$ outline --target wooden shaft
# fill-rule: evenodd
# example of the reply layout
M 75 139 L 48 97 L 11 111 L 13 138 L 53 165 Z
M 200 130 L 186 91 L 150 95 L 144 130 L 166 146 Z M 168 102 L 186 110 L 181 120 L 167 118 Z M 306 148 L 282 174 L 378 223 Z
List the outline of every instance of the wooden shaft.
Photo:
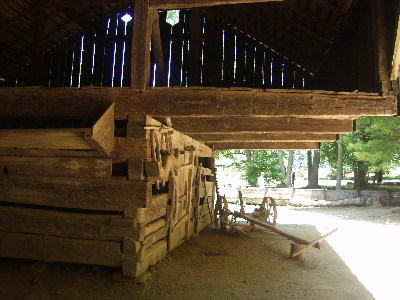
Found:
M 238 217 L 242 218 L 250 222 L 258 225 L 271 230 L 272 231 L 277 233 L 282 236 L 295 242 L 299 244 L 307 245 L 313 243 L 296 237 L 282 231 L 273 226 L 266 223 L 250 217 L 246 216 L 246 215 L 239 212 L 234 212 L 234 214 Z M 318 249 L 320 249 L 320 244 L 316 241 L 312 246 Z
M 337 228 L 330 232 L 316 240 L 315 240 L 309 244 L 302 248 L 292 254 L 291 253 L 291 257 L 295 257 L 300 254 L 314 246 L 316 244 L 324 240 L 329 236 L 338 230 Z

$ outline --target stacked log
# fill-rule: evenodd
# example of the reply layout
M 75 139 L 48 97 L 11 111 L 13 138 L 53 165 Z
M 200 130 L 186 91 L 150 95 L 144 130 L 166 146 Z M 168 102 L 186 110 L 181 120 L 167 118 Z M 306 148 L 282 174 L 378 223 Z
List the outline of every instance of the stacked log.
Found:
M 0 218 L 0 256 L 48 261 L 100 265 L 122 268 L 123 275 L 131 277 L 139 276 L 151 265 L 156 263 L 193 234 L 203 229 L 212 222 L 214 187 L 213 154 L 211 149 L 145 115 L 128 115 L 126 120 L 114 120 L 114 105 L 110 105 L 86 128 L 54 128 L 49 121 L 45 128 L 24 128 L 25 121 L 18 122 L 18 128 L 11 128 L 7 120 L 1 122 L 0 136 L 9 138 L 0 139 Z M 69 118 L 67 109 L 65 118 Z M 11 115 L 4 119 L 16 117 Z M 114 121 L 117 125 L 114 131 Z

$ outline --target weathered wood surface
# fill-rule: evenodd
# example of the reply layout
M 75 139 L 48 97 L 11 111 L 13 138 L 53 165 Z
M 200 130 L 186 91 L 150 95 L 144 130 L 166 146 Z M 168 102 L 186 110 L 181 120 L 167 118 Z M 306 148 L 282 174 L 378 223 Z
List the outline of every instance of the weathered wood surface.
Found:
M 114 163 L 125 162 L 129 159 L 141 159 L 150 158 L 151 154 L 149 140 L 145 139 L 140 139 L 122 138 L 118 137 L 114 139 L 114 147 L 111 153 L 111 157 Z
M 86 158 L 40 157 L 8 156 L 0 156 L 0 171 L 6 168 L 8 175 L 20 175 L 43 176 L 57 176 L 66 177 L 89 178 L 111 178 L 112 172 L 112 160 L 108 158 Z
M 106 95 L 100 97 L 102 89 L 97 88 L 96 94 L 100 94 L 99 97 L 86 97 L 79 88 L 69 88 L 67 93 L 64 89 L 48 89 L 40 87 L 21 87 L 19 88 L 0 88 L 0 118 L 11 117 L 36 118 L 40 117 L 63 118 L 70 118 L 97 119 L 103 114 L 112 103 Z
M 214 143 L 210 143 L 210 146 L 213 146 L 215 150 L 274 150 L 320 150 L 320 143 L 318 142 L 258 142 L 216 142 Z
M 72 116 L 81 117 L 86 114 L 97 118 L 102 115 L 112 102 L 115 102 L 115 120 L 126 120 L 128 114 L 146 114 L 154 116 L 299 116 L 325 118 L 330 118 L 334 117 L 343 118 L 363 116 L 395 115 L 397 111 L 396 97 L 392 95 L 380 96 L 376 94 L 354 93 L 337 93 L 326 91 L 294 90 L 265 90 L 242 88 L 154 88 L 140 92 L 126 88 L 86 88 L 46 89 L 38 87 L 30 88 L 0 88 L 0 117 L 8 117 L 12 116 L 29 117 L 51 116 L 58 117 Z M 54 116 L 51 109 L 55 109 Z M 15 109 L 17 105 L 19 109 Z
M 150 6 L 154 8 L 163 9 L 180 9 L 196 7 L 200 7 L 220 5 L 231 4 L 249 3 L 264 2 L 270 2 L 285 1 L 283 0 L 193 0 L 189 1 L 185 0 L 150 0 Z
M 7 148 L 0 147 L 0 156 L 19 156 L 42 157 L 57 157 L 80 158 L 98 158 L 104 156 L 96 150 L 92 149 L 88 150 L 77 150 L 55 149 L 43 149 L 25 148 L 21 148 L 5 147 Z
M 328 142 L 332 142 L 337 141 L 339 135 L 333 134 L 322 134 L 314 133 L 310 134 L 290 133 L 263 133 L 228 133 L 224 134 L 218 133 L 219 134 L 207 133 L 191 133 L 190 136 L 194 139 L 200 141 L 209 143 L 218 142 L 319 142 L 323 141 Z
M 121 266 L 122 256 L 120 242 L 86 240 L 55 237 L 31 234 L 8 233 L 0 232 L 0 257 L 32 259 L 53 262 L 60 262 L 75 263 L 99 265 L 117 267 Z
M 178 0 L 150 0 L 150 7 L 157 9 L 166 9 L 164 10 L 172 9 L 197 7 L 212 6 L 216 5 L 233 4 L 248 3 L 267 2 L 286 1 L 284 0 L 198 0 L 194 1 Z M 92 5 L 101 4 L 113 4 L 111 3 L 120 4 L 118 3 L 124 4 L 128 2 L 125 0 L 83 0 L 79 1 L 73 0 L 49 0 L 45 2 L 47 7 L 75 7 Z
M 124 209 L 132 207 L 145 207 L 151 203 L 151 183 L 113 179 L 109 180 L 101 179 L 77 178 L 59 177 L 48 177 L 42 176 L 40 177 L 9 175 L 0 176 L 0 201 L 29 204 L 42 205 L 58 207 L 86 209 L 108 211 L 124 211 Z
M 116 104 L 116 113 L 118 117 L 127 113 L 140 111 L 151 116 L 169 116 L 174 117 L 197 116 L 300 116 L 323 118 L 351 118 L 361 116 L 395 115 L 397 110 L 396 105 L 396 98 L 392 96 L 374 96 L 356 93 L 345 93 L 321 92 L 301 90 L 237 90 L 233 89 L 229 90 L 182 88 L 153 88 L 135 96 L 135 101 L 120 98 Z
M 135 211 L 134 219 L 136 219 L 137 223 L 149 223 L 166 215 L 167 206 L 168 200 L 168 194 L 164 193 L 161 193 L 156 195 L 152 197 L 151 202 L 151 204 L 145 208 L 137 208 Z
M 54 149 L 81 149 L 86 150 L 93 149 L 93 146 L 86 140 L 84 136 L 90 129 L 0 129 L 0 147 L 21 148 L 31 148 Z
M 124 236 L 131 236 L 132 238 L 137 235 L 138 230 L 134 228 L 134 219 L 123 219 L 122 215 L 100 214 L 76 213 L 55 211 L 43 209 L 37 209 L 8 206 L 0 206 L 0 231 L 7 232 L 36 234 L 41 235 L 94 240 L 122 241 Z
M 101 117 L 93 126 L 91 129 L 91 134 L 84 136 L 88 139 L 90 139 L 91 143 L 95 143 L 95 149 L 100 150 L 98 151 L 103 152 L 108 155 L 113 150 L 114 144 L 114 104 L 112 104 Z
M 138 262 L 138 258 L 134 255 L 124 255 L 122 262 L 122 272 L 124 276 L 131 277 L 136 277 L 144 273 L 150 265 L 154 265 L 155 264 L 165 257 L 168 251 L 167 248 L 167 242 L 164 240 L 162 240 L 157 242 L 147 249 L 145 250 L 144 259 L 142 262 Z
M 399 78 L 400 74 L 400 17 L 398 17 L 397 24 L 397 30 L 395 36 L 395 41 L 394 45 L 392 61 L 391 70 L 391 74 L 390 79 L 392 80 L 396 80 Z
M 189 117 L 185 118 L 177 118 L 173 119 L 174 128 L 185 134 L 198 133 L 250 133 L 254 132 L 285 133 L 322 133 L 326 134 L 349 133 L 353 132 L 353 120 L 334 120 L 336 119 L 325 120 L 306 118 L 288 118 L 278 117 L 270 118 L 262 117 L 258 118 L 252 117 L 227 117 L 223 118 L 219 117 Z
M 145 89 L 149 82 L 150 76 L 150 45 L 154 12 L 155 11 L 149 9 L 149 0 L 135 0 L 134 10 L 133 29 L 131 61 L 131 88 L 140 90 Z

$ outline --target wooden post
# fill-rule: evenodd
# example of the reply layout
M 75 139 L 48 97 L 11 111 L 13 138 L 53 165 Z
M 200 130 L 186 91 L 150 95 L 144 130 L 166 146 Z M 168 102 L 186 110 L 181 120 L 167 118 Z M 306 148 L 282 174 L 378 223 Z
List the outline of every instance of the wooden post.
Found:
M 372 24 L 373 28 L 374 38 L 376 42 L 376 46 L 378 57 L 378 61 L 379 81 L 381 82 L 382 92 L 387 95 L 389 91 L 392 90 L 391 85 L 389 72 L 390 70 L 390 65 L 388 53 L 388 39 L 385 21 L 384 10 L 384 1 L 376 0 L 371 0 L 371 6 Z
M 154 9 L 153 14 L 152 31 L 151 38 L 152 48 L 154 52 L 154 55 L 156 63 L 156 85 L 159 86 L 166 86 L 165 66 L 164 62 L 162 42 L 161 41 L 160 27 L 158 11 Z
M 36 0 L 35 15 L 36 13 L 35 20 L 35 26 L 33 38 L 34 38 L 33 44 L 32 59 L 31 63 L 32 67 L 33 76 L 32 83 L 34 85 L 41 85 L 42 72 L 43 58 L 43 49 L 44 33 L 45 13 L 45 9 L 44 0 Z
M 202 23 L 202 8 L 196 8 L 191 10 L 190 36 L 189 53 L 189 67 L 188 86 L 201 86 L 201 45 Z
M 150 45 L 152 29 L 152 22 L 154 14 L 154 10 L 149 9 L 149 0 L 135 0 L 134 17 L 133 33 L 132 42 L 131 69 L 131 89 L 142 90 L 146 89 L 150 78 Z

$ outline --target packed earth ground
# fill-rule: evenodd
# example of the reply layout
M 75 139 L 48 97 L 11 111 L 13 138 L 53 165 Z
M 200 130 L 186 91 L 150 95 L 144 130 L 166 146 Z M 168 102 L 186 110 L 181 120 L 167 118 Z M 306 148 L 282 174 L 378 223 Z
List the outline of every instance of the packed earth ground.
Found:
M 398 287 L 398 274 L 400 263 L 397 254 L 400 247 L 400 213 L 392 213 L 393 208 L 306 208 L 278 207 L 278 228 L 305 239 L 313 240 L 335 228 L 339 230 L 323 242 L 321 251 L 313 248 L 306 253 L 304 261 L 288 259 L 291 242 L 270 232 L 252 231 L 246 235 L 242 233 L 222 233 L 212 227 L 193 237 L 170 254 L 160 263 L 150 268 L 148 273 L 139 282 L 119 281 L 117 270 L 112 268 L 0 258 L 0 299 L 41 299 L 246 299 L 371 299 L 388 300 L 400 298 Z M 249 205 L 245 209 L 252 210 L 253 206 Z

